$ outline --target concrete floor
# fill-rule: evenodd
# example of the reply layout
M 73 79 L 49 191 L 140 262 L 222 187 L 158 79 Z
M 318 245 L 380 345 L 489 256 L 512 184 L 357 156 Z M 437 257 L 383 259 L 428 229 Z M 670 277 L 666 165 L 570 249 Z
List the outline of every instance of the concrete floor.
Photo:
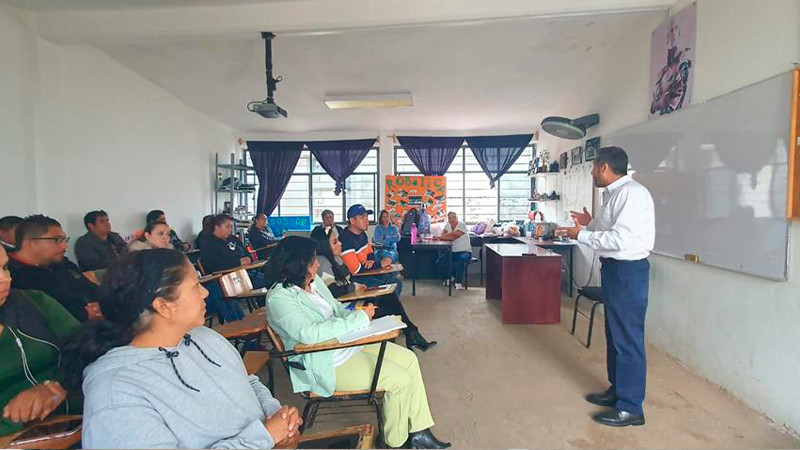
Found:
M 436 426 L 435 435 L 450 442 L 457 448 L 800 448 L 800 439 L 777 427 L 765 417 L 748 408 L 728 393 L 701 378 L 658 350 L 648 346 L 648 390 L 645 404 L 646 426 L 615 429 L 596 424 L 589 418 L 591 414 L 602 409 L 583 401 L 584 394 L 605 390 L 605 344 L 602 315 L 598 313 L 591 350 L 583 346 L 588 320 L 580 318 L 575 338 L 569 334 L 572 299 L 564 297 L 561 325 L 543 326 L 501 325 L 499 303 L 485 300 L 483 288 L 471 288 L 447 297 L 445 288 L 430 282 L 419 282 L 416 297 L 410 297 L 410 285 L 403 296 L 404 306 L 427 339 L 440 341 L 437 347 L 419 357 Z M 371 421 L 372 414 L 355 414 L 346 416 L 321 416 L 310 432 Z M 304 401 L 292 393 L 286 373 L 276 365 L 276 398 L 301 408 Z

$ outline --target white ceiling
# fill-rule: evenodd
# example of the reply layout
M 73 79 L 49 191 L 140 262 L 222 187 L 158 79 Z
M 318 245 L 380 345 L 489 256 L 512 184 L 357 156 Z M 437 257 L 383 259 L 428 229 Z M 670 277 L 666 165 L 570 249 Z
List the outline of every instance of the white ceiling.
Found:
M 279 35 L 273 42 L 275 74 L 284 77 L 275 96 L 278 104 L 289 111 L 289 118 L 267 120 L 245 110 L 246 102 L 265 98 L 263 42 L 257 34 L 246 38 L 207 38 L 97 45 L 100 49 L 196 109 L 241 132 L 303 133 L 312 132 L 399 130 L 430 131 L 534 130 L 546 115 L 592 113 L 576 108 L 575 99 L 598 92 L 614 67 L 628 49 L 631 40 L 645 40 L 664 14 L 656 12 L 556 19 L 528 19 L 493 21 L 484 23 L 415 26 L 406 28 L 353 31 L 319 35 Z M 374 110 L 328 110 L 323 101 L 325 93 L 379 93 L 384 92 L 411 92 L 415 99 L 413 108 Z M 646 60 L 636 70 L 646 70 Z
M 53 10 L 110 10 L 156 8 L 163 8 L 209 6 L 222 6 L 234 4 L 250 4 L 283 2 L 296 0 L 182 0 L 3 0 L 7 3 L 21 9 L 36 11 Z

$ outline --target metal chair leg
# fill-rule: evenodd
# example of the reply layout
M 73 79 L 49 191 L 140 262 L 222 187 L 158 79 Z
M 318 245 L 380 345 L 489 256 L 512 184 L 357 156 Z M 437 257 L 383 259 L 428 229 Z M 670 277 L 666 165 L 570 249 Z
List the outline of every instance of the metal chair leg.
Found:
M 383 448 L 385 443 L 384 438 L 384 432 L 382 412 L 382 404 L 377 398 L 373 398 L 371 402 L 372 402 L 374 406 L 376 411 L 377 427 L 377 434 L 375 442 L 375 448 Z
M 600 302 L 595 302 L 591 307 L 589 323 L 589 327 L 588 331 L 586 349 L 590 348 L 592 335 L 593 331 L 593 325 L 597 306 L 601 304 Z
M 273 360 L 270 358 L 267 362 L 267 367 L 269 379 L 267 386 L 273 396 L 275 395 L 274 384 L 274 375 Z
M 580 293 L 575 299 L 575 305 L 573 314 L 573 318 L 571 330 L 571 334 L 574 335 L 575 333 L 576 327 L 576 323 L 578 310 L 579 300 L 581 297 Z
M 318 410 L 319 405 L 319 401 L 312 399 L 307 402 L 304 408 L 303 415 L 303 423 L 301 426 L 300 431 L 302 432 L 312 427 L 314 423 Z

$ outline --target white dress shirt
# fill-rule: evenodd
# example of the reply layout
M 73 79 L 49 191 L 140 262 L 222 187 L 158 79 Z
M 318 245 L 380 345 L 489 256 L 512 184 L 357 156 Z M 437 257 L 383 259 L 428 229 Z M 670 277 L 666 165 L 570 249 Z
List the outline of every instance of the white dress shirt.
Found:
M 642 185 L 626 175 L 603 189 L 603 204 L 601 212 L 578 235 L 578 241 L 592 248 L 600 257 L 634 261 L 647 258 L 654 247 L 655 233 L 654 203 L 649 191 Z

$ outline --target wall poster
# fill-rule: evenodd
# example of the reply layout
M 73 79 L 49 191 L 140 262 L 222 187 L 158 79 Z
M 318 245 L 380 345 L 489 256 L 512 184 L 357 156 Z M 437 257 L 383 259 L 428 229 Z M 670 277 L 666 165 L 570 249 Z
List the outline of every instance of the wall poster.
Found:
M 651 49 L 651 71 L 650 80 L 651 98 L 650 113 L 651 117 L 665 115 L 691 104 L 694 73 L 696 41 L 697 4 L 693 3 L 669 18 L 665 23 L 656 28 L 652 34 Z
M 399 226 L 405 213 L 412 208 L 425 209 L 431 218 L 431 222 L 440 222 L 446 220 L 446 176 L 404 176 L 386 175 L 385 204 L 393 222 Z

